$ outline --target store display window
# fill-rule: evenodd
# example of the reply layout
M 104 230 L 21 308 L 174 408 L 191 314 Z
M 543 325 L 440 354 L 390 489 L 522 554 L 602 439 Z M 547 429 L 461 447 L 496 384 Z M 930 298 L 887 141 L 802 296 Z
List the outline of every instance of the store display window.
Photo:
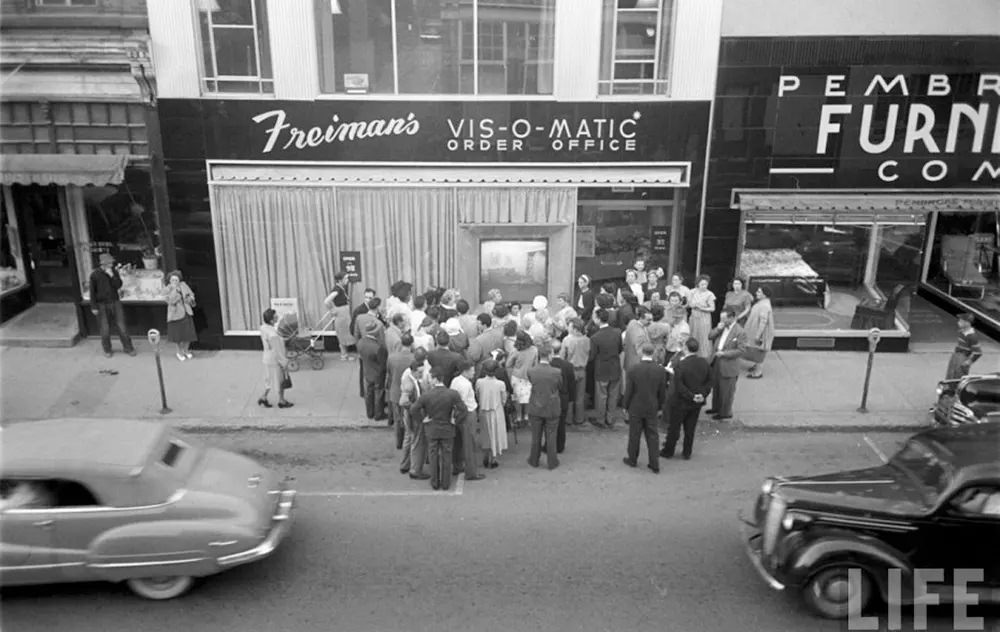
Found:
M 744 223 L 737 274 L 747 282 L 749 291 L 753 294 L 759 286 L 771 288 L 776 329 L 817 331 L 864 330 L 875 327 L 885 330 L 908 330 L 909 297 L 914 292 L 919 275 L 924 229 L 920 216 L 907 223 L 868 221 L 837 222 L 835 216 L 788 223 L 749 220 Z
M 547 296 L 548 280 L 548 240 L 481 240 L 480 245 L 480 303 L 488 300 L 488 292 L 492 289 L 498 289 L 507 300 L 530 303 L 536 295 Z
M 1000 251 L 1000 213 L 996 212 L 942 212 L 937 214 L 932 235 L 928 242 L 932 244 L 923 281 L 958 301 L 995 319 L 1000 319 L 1000 272 L 998 268 L 998 255 Z
M 28 285 L 21 245 L 21 235 L 13 205 L 10 200 L 9 189 L 5 188 L 4 194 L 0 200 L 0 215 L 2 223 L 0 227 L 0 296 L 8 294 Z

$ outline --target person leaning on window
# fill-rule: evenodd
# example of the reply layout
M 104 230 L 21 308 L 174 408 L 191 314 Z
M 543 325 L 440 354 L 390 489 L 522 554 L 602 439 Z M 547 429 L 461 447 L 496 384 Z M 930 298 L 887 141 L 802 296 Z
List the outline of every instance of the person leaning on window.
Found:
M 290 408 L 293 404 L 285 399 L 283 383 L 288 364 L 284 341 L 278 333 L 275 326 L 278 319 L 275 310 L 268 308 L 262 314 L 263 323 L 260 328 L 260 334 L 263 346 L 262 362 L 264 366 L 264 392 L 257 402 L 259 406 L 270 408 L 271 405 L 268 400 L 268 393 L 272 388 L 278 390 L 278 408 Z
M 167 327 L 168 339 L 176 344 L 178 350 L 176 356 L 181 362 L 193 357 L 189 349 L 191 342 L 198 340 L 193 321 L 193 308 L 195 304 L 195 296 L 190 287 L 184 282 L 182 273 L 178 270 L 174 270 L 167 275 L 166 280 L 167 284 L 164 293 L 167 304 Z
M 112 357 L 110 330 L 113 321 L 117 329 L 124 352 L 131 356 L 136 355 L 132 342 L 127 333 L 123 307 L 120 298 L 119 293 L 122 286 L 122 280 L 115 265 L 115 259 L 110 253 L 102 253 L 99 257 L 99 268 L 94 270 L 89 277 L 90 298 L 92 311 L 99 324 L 103 350 L 106 357 Z

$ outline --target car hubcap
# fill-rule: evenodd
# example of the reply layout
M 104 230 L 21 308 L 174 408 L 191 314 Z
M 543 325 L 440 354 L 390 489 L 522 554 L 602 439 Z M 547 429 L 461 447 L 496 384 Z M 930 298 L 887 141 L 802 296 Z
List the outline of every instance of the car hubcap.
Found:
M 822 597 L 834 603 L 842 604 L 847 602 L 851 592 L 851 588 L 845 576 L 836 576 L 829 579 L 822 588 Z
M 147 579 L 148 584 L 155 589 L 160 589 L 160 590 L 169 588 L 178 581 L 176 577 L 152 577 Z

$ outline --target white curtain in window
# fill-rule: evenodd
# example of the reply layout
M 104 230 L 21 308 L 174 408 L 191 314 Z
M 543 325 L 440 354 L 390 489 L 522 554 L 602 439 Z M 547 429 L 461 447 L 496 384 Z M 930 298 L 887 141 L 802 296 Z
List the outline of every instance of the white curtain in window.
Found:
M 530 188 L 498 187 L 496 188 L 459 188 L 456 195 L 459 212 L 458 221 L 464 224 L 571 224 L 575 219 L 577 203 L 577 188 L 565 187 Z

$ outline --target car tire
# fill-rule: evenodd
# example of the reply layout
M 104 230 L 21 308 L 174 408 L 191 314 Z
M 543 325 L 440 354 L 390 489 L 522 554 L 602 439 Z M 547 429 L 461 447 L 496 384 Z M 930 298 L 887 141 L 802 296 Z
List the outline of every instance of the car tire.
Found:
M 850 582 L 849 570 L 858 566 L 838 565 L 824 568 L 811 576 L 802 589 L 803 597 L 806 603 L 817 615 L 832 619 L 843 619 L 852 614 L 859 615 L 871 601 L 874 590 L 874 584 L 871 575 L 866 571 L 860 569 L 860 582 Z M 854 605 L 849 601 L 852 592 L 857 594 Z
M 127 580 L 128 587 L 136 594 L 147 599 L 158 600 L 164 600 L 178 597 L 189 589 L 193 583 L 193 578 L 189 576 L 161 576 L 155 577 L 134 578 Z

